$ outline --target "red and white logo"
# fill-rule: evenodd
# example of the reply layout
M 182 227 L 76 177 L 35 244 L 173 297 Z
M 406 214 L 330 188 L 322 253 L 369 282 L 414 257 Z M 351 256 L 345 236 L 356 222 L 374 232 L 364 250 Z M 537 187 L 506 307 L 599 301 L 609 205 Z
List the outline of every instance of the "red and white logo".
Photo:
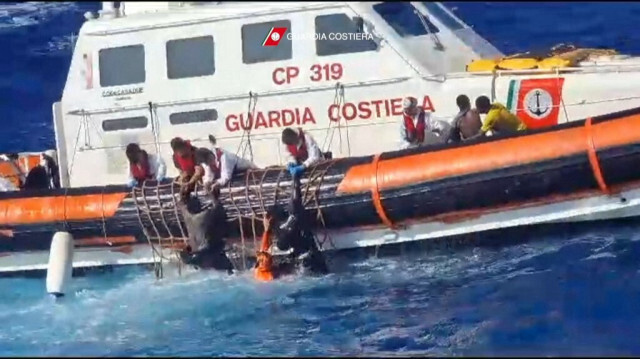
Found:
M 283 37 L 288 28 L 285 27 L 272 27 L 272 28 L 267 35 L 263 43 L 263 46 L 277 46 Z

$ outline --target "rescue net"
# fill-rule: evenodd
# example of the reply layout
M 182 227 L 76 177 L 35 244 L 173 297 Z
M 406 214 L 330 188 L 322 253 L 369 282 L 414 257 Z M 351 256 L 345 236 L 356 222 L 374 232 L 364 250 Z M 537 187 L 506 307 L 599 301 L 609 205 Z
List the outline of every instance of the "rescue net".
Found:
M 226 252 L 235 269 L 249 270 L 248 258 L 253 258 L 260 245 L 259 241 L 263 231 L 263 218 L 272 206 L 279 205 L 286 208 L 293 192 L 293 181 L 287 170 L 282 167 L 272 167 L 262 170 L 249 170 L 235 176 L 226 187 L 221 189 L 219 200 L 227 215 L 227 222 L 232 228 L 231 234 L 226 240 Z M 142 186 L 132 188 L 132 199 L 140 226 L 151 248 L 154 268 L 157 278 L 163 278 L 163 263 L 170 261 L 172 257 L 177 260 L 179 273 L 183 264 L 179 253 L 186 248 L 188 236 L 179 204 L 179 185 L 175 182 L 160 184 L 154 181 L 145 181 Z M 330 161 L 323 166 L 314 166 L 308 169 L 305 178 L 301 180 L 301 187 L 303 207 L 315 222 L 315 226 L 322 234 L 316 237 L 316 242 L 319 248 L 334 249 L 335 245 L 326 230 L 326 224 L 320 204 L 320 193 L 336 187 L 326 181 L 332 165 Z M 202 186 L 197 186 L 194 191 L 203 208 L 211 206 L 213 198 Z
M 174 183 L 160 184 L 154 181 L 145 181 L 141 187 L 132 187 L 132 196 L 142 230 L 151 248 L 153 261 L 154 271 L 158 279 L 163 278 L 163 261 L 169 261 L 172 255 L 177 259 L 179 276 L 182 269 L 182 262 L 179 252 L 186 247 L 187 233 L 184 228 L 177 202 L 178 194 Z

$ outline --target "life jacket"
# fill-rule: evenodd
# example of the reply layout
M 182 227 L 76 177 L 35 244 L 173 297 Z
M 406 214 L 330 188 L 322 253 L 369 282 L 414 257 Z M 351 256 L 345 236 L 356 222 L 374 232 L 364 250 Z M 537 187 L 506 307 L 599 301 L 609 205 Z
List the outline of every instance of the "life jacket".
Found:
M 271 242 L 270 238 L 271 234 L 270 231 L 265 230 L 263 233 L 260 251 L 256 255 L 257 261 L 254 276 L 257 280 L 266 281 L 270 281 L 274 279 L 273 266 L 272 256 L 268 252 Z
M 418 116 L 417 125 L 414 125 L 412 117 L 403 112 L 404 123 L 406 130 L 406 135 L 405 133 L 406 138 L 410 138 L 419 143 L 423 143 L 424 141 L 426 125 L 425 116 L 425 112 L 421 111 Z
M 301 142 L 300 149 L 296 144 L 292 145 L 286 145 L 289 152 L 296 160 L 300 164 L 308 159 L 308 153 L 306 145 L 305 137 L 304 133 L 302 129 L 298 129 L 299 132 L 298 137 Z
M 148 156 L 146 152 L 142 150 L 143 156 L 142 163 L 136 164 L 130 162 L 130 171 L 134 179 L 139 182 L 142 182 L 148 179 L 151 179 L 152 177 L 149 164 Z
M 186 141 L 187 145 L 191 148 L 191 155 L 186 158 L 179 156 L 175 153 L 173 154 L 174 162 L 176 162 L 181 170 L 185 172 L 190 176 L 195 173 L 195 166 L 194 149 L 192 145 L 191 147 L 190 141 Z

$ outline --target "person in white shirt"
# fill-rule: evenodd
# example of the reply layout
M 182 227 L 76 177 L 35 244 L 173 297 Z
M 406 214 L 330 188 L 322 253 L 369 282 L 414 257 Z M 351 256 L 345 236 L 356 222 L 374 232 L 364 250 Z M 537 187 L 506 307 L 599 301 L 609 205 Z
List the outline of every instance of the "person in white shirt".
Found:
M 126 148 L 126 155 L 129 162 L 128 177 L 127 186 L 132 187 L 142 184 L 145 180 L 154 179 L 159 182 L 165 179 L 166 173 L 166 165 L 160 156 L 156 155 L 150 155 L 145 151 L 141 149 L 136 143 L 130 143 Z
M 212 192 L 221 187 L 227 185 L 232 178 L 234 174 L 245 171 L 249 169 L 259 169 L 254 163 L 246 159 L 236 155 L 217 146 L 215 137 L 209 134 L 209 139 L 211 146 L 211 150 L 204 148 L 197 148 L 195 155 L 195 162 L 196 166 L 201 166 L 204 170 L 204 174 L 202 178 L 203 184 L 208 191 Z
M 413 97 L 406 97 L 403 102 L 403 118 L 400 128 L 401 149 L 412 148 L 425 145 L 437 143 L 446 143 L 451 127 L 447 122 L 433 118 L 431 113 L 426 112 L 421 108 L 417 106 L 417 99 Z
M 311 135 L 305 132 L 300 127 L 296 130 L 289 128 L 285 128 L 282 133 L 282 142 L 285 146 L 284 152 L 286 157 L 287 167 L 292 176 L 296 176 L 303 173 L 308 168 L 324 158 L 320 149 L 316 142 Z

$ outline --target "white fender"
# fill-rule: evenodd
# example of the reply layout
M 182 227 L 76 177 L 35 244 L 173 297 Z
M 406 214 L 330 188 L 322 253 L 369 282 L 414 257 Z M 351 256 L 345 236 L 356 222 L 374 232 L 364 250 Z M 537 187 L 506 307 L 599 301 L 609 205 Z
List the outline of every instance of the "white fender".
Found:
M 73 236 L 67 232 L 56 232 L 52 238 L 46 281 L 47 292 L 57 297 L 63 296 L 66 288 L 72 277 L 72 270 L 74 245 Z

